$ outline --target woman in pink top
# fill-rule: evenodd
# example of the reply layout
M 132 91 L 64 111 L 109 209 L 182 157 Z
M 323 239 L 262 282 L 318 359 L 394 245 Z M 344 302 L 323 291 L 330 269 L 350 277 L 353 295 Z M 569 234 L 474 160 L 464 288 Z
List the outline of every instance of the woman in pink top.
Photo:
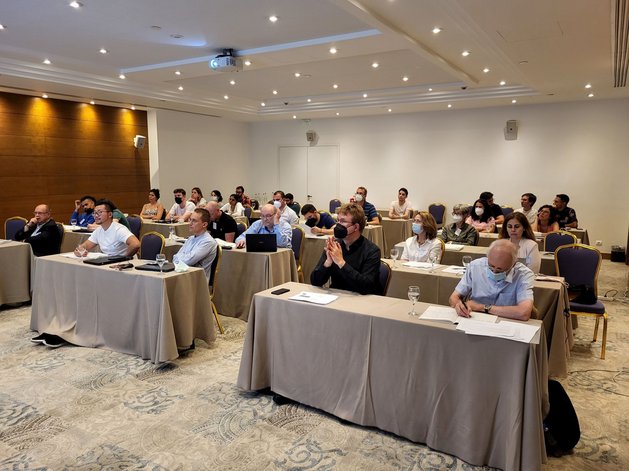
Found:
M 466 223 L 472 225 L 478 232 L 491 233 L 495 232 L 495 220 L 492 215 L 491 210 L 486 200 L 477 199 L 474 204 L 470 216 L 466 219 Z

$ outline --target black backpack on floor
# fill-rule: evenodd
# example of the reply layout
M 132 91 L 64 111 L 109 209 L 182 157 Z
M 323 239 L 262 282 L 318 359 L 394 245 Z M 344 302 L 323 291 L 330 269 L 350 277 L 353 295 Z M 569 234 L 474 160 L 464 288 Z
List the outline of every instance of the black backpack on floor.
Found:
M 570 452 L 578 442 L 580 438 L 580 430 L 578 418 L 574 408 L 566 392 L 561 384 L 555 380 L 548 380 L 548 387 L 550 408 L 549 412 L 544 421 L 544 432 L 547 455 L 558 457 Z

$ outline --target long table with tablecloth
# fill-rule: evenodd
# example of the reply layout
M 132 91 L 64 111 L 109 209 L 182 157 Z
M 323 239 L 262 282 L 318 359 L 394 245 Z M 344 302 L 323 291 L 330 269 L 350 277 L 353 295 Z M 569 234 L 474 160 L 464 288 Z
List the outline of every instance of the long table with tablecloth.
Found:
M 26 243 L 0 239 L 0 305 L 26 302 L 31 299 L 31 274 L 32 262 L 34 259 L 30 245 Z

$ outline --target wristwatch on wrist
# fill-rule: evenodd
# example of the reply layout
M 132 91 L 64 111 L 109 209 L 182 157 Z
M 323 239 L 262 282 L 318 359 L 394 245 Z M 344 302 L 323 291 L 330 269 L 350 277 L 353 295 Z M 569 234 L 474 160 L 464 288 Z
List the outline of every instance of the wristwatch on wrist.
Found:
M 493 306 L 489 304 L 485 304 L 487 305 L 484 305 L 484 313 L 489 313 L 490 310 Z

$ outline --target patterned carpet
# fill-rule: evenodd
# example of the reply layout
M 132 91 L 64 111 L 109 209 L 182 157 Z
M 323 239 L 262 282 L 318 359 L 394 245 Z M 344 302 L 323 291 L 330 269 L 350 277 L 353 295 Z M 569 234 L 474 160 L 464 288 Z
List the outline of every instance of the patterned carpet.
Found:
M 268 395 L 241 393 L 235 386 L 246 323 L 225 317 L 226 334 L 210 346 L 198 341 L 196 349 L 173 363 L 157 366 L 130 355 L 77 347 L 65 347 L 55 350 L 30 343 L 30 307 L 0 310 L 0 470 L 277 470 L 465 470 L 484 469 L 389 434 L 344 423 L 316 410 L 294 404 L 277 406 Z M 600 342 L 590 345 L 594 321 L 580 320 L 568 377 L 562 380 L 575 406 L 581 422 L 582 438 L 572 455 L 549 459 L 543 470 L 629 470 L 629 304 L 616 301 L 605 302 L 610 314 L 607 360 L 599 360 Z M 617 289 L 621 298 L 627 286 L 628 266 L 605 261 L 599 282 L 600 290 Z

